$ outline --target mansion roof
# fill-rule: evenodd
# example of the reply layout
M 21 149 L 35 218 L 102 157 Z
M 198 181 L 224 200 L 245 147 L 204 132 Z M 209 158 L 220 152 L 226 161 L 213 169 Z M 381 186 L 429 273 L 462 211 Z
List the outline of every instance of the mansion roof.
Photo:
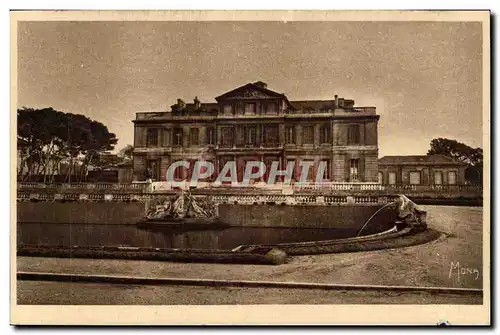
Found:
M 253 83 L 249 83 L 229 91 L 219 96 L 215 97 L 216 102 L 204 103 L 195 98 L 193 103 L 186 103 L 182 100 L 178 99 L 176 104 L 172 105 L 170 111 L 157 113 L 153 112 L 139 113 L 138 118 L 144 118 L 146 114 L 153 117 L 157 117 L 166 116 L 165 113 L 173 113 L 173 115 L 217 115 L 222 107 L 227 105 L 240 106 L 243 104 L 257 101 L 273 103 L 279 102 L 280 110 L 287 114 L 292 114 L 297 113 L 302 114 L 332 112 L 336 110 L 341 110 L 344 112 L 364 112 L 375 115 L 375 107 L 354 107 L 354 100 L 340 98 L 335 95 L 335 98 L 330 100 L 306 100 L 290 101 L 284 93 L 279 93 L 268 88 L 266 83 L 259 81 Z
M 335 109 L 335 100 L 306 100 L 302 101 L 290 101 L 295 110 L 310 111 L 320 111 L 331 110 Z M 345 100 L 341 99 L 346 103 L 342 106 L 345 108 L 350 108 L 354 107 L 354 100 Z
M 284 93 L 278 93 L 267 88 L 267 84 L 260 81 L 255 83 L 249 83 L 232 90 L 219 96 L 214 99 L 217 101 L 221 101 L 229 99 L 254 98 L 260 99 L 273 98 L 283 98 L 287 99 Z
M 445 164 L 446 165 L 452 164 L 457 165 L 467 165 L 464 163 L 456 160 L 450 157 L 443 155 L 437 154 L 435 155 L 421 155 L 399 156 L 385 156 L 379 159 L 378 161 L 380 165 L 441 165 Z

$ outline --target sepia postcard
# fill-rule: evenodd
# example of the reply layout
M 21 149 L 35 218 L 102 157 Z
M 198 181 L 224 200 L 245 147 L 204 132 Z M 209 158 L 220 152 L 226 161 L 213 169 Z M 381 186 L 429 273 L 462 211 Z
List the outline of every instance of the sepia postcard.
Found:
M 479 11 L 11 11 L 11 167 L 11 240 L 11 323 L 17 325 L 491 325 L 490 194 L 490 12 Z

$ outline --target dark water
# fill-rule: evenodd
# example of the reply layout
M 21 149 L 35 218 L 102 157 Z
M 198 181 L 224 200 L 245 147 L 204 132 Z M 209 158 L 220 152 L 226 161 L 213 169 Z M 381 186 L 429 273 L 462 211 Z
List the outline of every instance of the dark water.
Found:
M 286 228 L 235 227 L 213 230 L 184 231 L 177 229 L 168 229 L 164 228 L 146 229 L 138 228 L 134 225 L 114 225 L 43 223 L 17 223 L 17 239 L 19 245 L 70 246 L 118 246 L 164 248 L 224 249 L 229 250 L 243 244 L 271 244 L 335 239 L 355 236 L 357 232 L 353 229 L 320 229 Z

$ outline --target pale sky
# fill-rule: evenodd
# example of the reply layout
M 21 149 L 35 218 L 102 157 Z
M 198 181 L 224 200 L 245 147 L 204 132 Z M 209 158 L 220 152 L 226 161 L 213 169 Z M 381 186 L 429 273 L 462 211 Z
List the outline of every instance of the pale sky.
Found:
M 180 98 L 190 103 L 196 95 L 203 102 L 215 102 L 214 97 L 247 83 L 261 80 L 268 84 L 268 88 L 287 95 L 290 100 L 331 100 L 334 95 L 355 100 L 356 106 L 375 106 L 381 116 L 379 124 L 379 156 L 426 154 L 431 140 L 437 137 L 452 138 L 476 148 L 482 145 L 482 50 L 481 23 L 435 22 L 116 22 L 20 22 L 18 28 L 18 107 L 52 107 L 61 111 L 83 114 L 106 125 L 119 139 L 117 150 L 133 142 L 133 120 L 137 111 L 165 111 Z

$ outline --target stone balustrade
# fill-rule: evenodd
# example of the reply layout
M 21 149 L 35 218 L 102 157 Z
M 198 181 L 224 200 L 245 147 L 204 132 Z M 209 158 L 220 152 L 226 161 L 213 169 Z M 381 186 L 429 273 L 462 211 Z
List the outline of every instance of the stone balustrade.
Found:
M 306 184 L 302 185 L 298 184 L 294 184 L 292 187 L 294 191 L 311 190 L 323 190 L 338 191 L 336 190 L 345 191 L 381 191 L 385 190 L 385 186 L 381 184 L 375 183 L 319 183 L 317 184 Z
M 228 185 L 224 184 L 220 185 L 200 182 L 196 184 L 185 182 L 177 187 L 172 187 L 172 184 L 164 182 L 118 184 L 120 183 L 52 183 L 17 183 L 17 201 L 143 201 L 159 195 L 174 195 L 180 189 L 190 189 L 193 195 L 213 196 L 220 203 L 263 203 L 304 204 L 311 203 L 342 204 L 385 203 L 387 199 L 398 194 L 403 194 L 412 197 L 443 199 L 466 198 L 482 198 L 482 187 L 470 185 L 383 185 L 375 183 L 350 183 L 294 184 L 290 185 L 257 183 L 250 186 L 246 186 L 238 184 Z
M 181 189 L 196 189 L 209 191 L 224 190 L 231 192 L 231 190 L 245 190 L 258 193 L 265 191 L 278 191 L 283 194 L 306 193 L 312 192 L 313 193 L 334 193 L 337 191 L 347 191 L 373 193 L 408 193 L 409 191 L 422 192 L 471 192 L 481 196 L 482 192 L 482 187 L 475 185 L 385 185 L 377 183 L 351 183 L 347 182 L 343 183 L 329 182 L 305 184 L 296 183 L 290 184 L 274 183 L 276 184 L 257 183 L 250 185 L 245 185 L 237 183 L 227 184 L 218 184 L 203 182 L 194 183 L 190 182 L 182 182 L 174 187 L 173 184 L 166 182 L 153 182 L 148 186 L 147 191 L 153 193 L 166 191 L 170 191 L 176 188 Z
M 17 182 L 17 190 L 32 189 L 62 190 L 68 189 L 72 189 L 84 191 L 89 190 L 114 190 L 135 191 L 139 191 L 143 192 L 147 190 L 148 183 L 142 182 L 144 183 L 47 183 L 25 182 Z
M 391 197 L 385 196 L 369 196 L 365 197 L 353 196 L 332 196 L 310 195 L 208 195 L 212 203 L 215 205 L 223 204 L 236 205 L 302 205 L 325 206 L 334 205 L 338 206 L 345 205 L 356 205 L 361 206 L 365 205 L 370 206 L 384 204 L 394 201 L 396 196 Z M 159 194 L 156 195 L 150 194 L 147 203 L 154 208 L 158 204 L 174 200 L 176 196 L 172 195 Z M 206 197 L 207 195 L 193 195 L 195 199 L 199 197 Z
M 373 191 L 434 191 L 438 192 L 461 191 L 482 191 L 482 187 L 478 185 L 386 185 L 376 183 L 369 183 L 343 182 L 345 183 L 329 182 L 305 184 L 295 183 L 290 185 L 278 183 L 273 184 L 257 183 L 250 185 L 246 185 L 235 183 L 231 185 L 223 184 L 217 185 L 213 183 L 203 182 L 191 183 L 193 182 L 181 182 L 181 186 L 176 186 L 179 188 L 202 188 L 219 189 L 231 187 L 242 187 L 260 190 L 274 189 L 292 189 L 295 191 L 320 190 Z M 89 190 L 102 189 L 143 191 L 145 192 L 167 190 L 172 190 L 172 184 L 165 182 L 158 182 L 148 183 L 144 182 L 124 183 L 48 183 L 26 182 L 17 182 L 17 190 L 28 189 L 70 189 Z

